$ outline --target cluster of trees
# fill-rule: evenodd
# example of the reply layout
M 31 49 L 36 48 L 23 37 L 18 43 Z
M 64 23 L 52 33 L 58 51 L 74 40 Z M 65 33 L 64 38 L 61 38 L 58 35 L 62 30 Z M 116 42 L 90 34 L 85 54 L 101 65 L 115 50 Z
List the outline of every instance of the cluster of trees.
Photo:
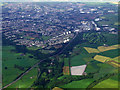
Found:
M 47 60 L 42 62 L 42 63 L 39 64 L 40 72 L 39 76 L 38 77 L 37 81 L 34 82 L 35 87 L 36 86 L 39 86 L 39 88 L 48 88 L 50 82 L 54 81 L 55 80 L 62 75 L 62 72 L 63 62 L 59 62 L 59 59 L 58 61 L 55 57 L 53 61 L 51 59 L 47 59 Z M 51 63 L 52 61 L 52 65 Z M 50 69 L 50 73 L 49 71 Z

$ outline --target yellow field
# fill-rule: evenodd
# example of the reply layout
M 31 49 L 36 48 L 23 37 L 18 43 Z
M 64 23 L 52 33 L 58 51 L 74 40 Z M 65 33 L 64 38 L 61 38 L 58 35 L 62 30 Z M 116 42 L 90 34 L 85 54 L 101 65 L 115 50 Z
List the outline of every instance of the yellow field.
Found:
M 99 46 L 98 49 L 88 47 L 84 47 L 85 50 L 89 53 L 98 53 L 110 50 L 116 49 L 120 48 L 120 45 L 114 45 L 110 46 Z
M 120 64 L 112 60 L 107 62 L 109 64 L 110 64 L 115 67 L 120 67 Z
M 94 58 L 94 60 L 96 60 L 104 63 L 106 61 L 111 59 L 111 58 L 99 55 L 96 55 Z
M 100 52 L 108 51 L 109 50 L 118 49 L 120 45 L 113 45 L 111 46 L 106 46 L 108 47 L 104 46 L 99 46 L 98 49 Z
M 113 58 L 110 60 L 117 61 L 115 62 L 120 63 L 120 59 L 119 61 L 120 57 L 120 56 Z
M 116 67 L 120 67 L 120 64 L 113 62 L 110 63 L 116 66 Z
M 100 53 L 98 49 L 86 47 L 83 48 L 86 49 L 87 52 L 90 53 Z

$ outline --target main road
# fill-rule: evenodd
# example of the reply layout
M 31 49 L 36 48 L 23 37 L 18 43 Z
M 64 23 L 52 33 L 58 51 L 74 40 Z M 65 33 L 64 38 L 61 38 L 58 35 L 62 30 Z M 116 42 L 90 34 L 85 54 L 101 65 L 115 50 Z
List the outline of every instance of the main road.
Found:
M 23 73 L 16 79 L 2 88 L 3 89 L 4 89 L 13 84 L 19 80 L 30 71 L 35 67 L 42 62 L 46 60 L 47 59 L 42 59 L 44 60 L 41 60 L 35 64 L 30 68 Z M 78 34 L 78 33 L 72 38 L 74 39 L 71 39 L 67 45 L 58 53 L 54 55 L 49 57 L 49 58 L 52 57 L 56 56 L 62 53 L 71 42 L 75 39 Z

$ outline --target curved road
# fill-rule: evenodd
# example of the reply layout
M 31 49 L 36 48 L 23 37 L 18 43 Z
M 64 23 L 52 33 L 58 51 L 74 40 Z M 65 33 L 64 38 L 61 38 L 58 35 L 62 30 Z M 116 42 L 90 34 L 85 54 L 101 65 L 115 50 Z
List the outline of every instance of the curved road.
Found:
M 31 70 L 40 63 L 46 60 L 47 59 L 44 59 L 35 64 L 29 69 L 19 76 L 19 78 L 18 78 L 12 82 L 2 88 L 3 89 L 4 89 L 13 84 L 19 80 Z M 74 39 L 71 39 L 67 45 L 57 54 L 49 57 L 49 58 L 52 57 L 56 56 L 63 52 L 68 45 L 73 41 L 78 34 L 77 34 L 72 38 Z

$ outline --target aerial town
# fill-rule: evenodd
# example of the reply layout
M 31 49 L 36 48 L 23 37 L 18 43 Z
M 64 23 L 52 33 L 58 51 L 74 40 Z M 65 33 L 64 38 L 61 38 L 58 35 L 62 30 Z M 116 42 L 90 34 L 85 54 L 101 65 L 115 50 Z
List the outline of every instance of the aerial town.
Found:
M 104 20 L 100 18 L 99 17 L 107 13 L 112 13 L 117 14 L 117 9 L 116 11 L 109 8 L 97 7 L 84 7 L 84 4 L 76 3 L 67 3 L 65 7 L 64 4 L 60 3 L 56 6 L 53 5 L 55 4 L 46 4 L 26 3 L 9 3 L 8 5 L 4 5 L 3 12 L 2 17 L 3 15 L 3 19 L 2 26 L 3 32 L 6 37 L 6 39 L 12 40 L 12 41 L 17 43 L 17 45 L 25 45 L 28 47 L 36 46 L 37 47 L 45 48 L 49 46 L 58 45 L 58 44 L 67 43 L 70 39 L 74 37 L 76 33 L 80 32 L 84 32 L 92 30 L 98 31 L 102 31 L 107 30 L 112 33 L 117 34 L 116 30 L 117 29 L 105 24 L 101 26 L 97 25 L 97 22 Z M 91 16 L 92 14 L 92 18 Z

